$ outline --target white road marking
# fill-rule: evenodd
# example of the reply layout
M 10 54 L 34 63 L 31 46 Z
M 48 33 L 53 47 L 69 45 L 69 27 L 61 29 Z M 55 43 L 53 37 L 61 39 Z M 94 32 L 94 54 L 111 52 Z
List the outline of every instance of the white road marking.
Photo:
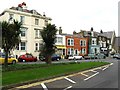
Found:
M 70 86 L 64 89 L 62 90 L 66 90 L 72 88 L 72 86 Z
M 47 80 L 42 81 L 33 83 L 20 86 L 13 88 L 11 89 L 21 89 L 24 88 L 22 89 L 27 88 L 39 85 L 42 83 L 47 83 L 51 82 L 62 79 L 66 77 L 70 77 L 81 74 L 81 73 L 85 73 L 91 71 L 89 70 L 93 70 L 102 69 L 103 67 L 107 67 L 108 65 L 103 65 L 105 66 L 102 66 L 88 70 L 82 71 L 74 74 L 66 75 L 68 76 L 63 76 L 55 78 L 54 78 Z M 114 63 L 109 64 L 110 67 L 110 65 L 114 65 L 113 64 Z
M 109 64 L 112 65 L 113 65 L 113 63 Z
M 87 77 L 88 77 L 88 75 L 83 73 L 80 74 Z
M 98 71 L 90 70 L 92 72 L 96 72 Z
M 100 73 L 98 72 L 94 74 L 83 80 L 85 81 L 97 75 L 98 74 Z
M 107 69 L 109 67 L 107 66 L 101 70 L 103 70 L 103 71 Z
M 41 87 L 42 86 L 44 90 L 48 90 L 48 89 L 44 83 L 41 83 Z
M 66 77 L 64 77 L 64 78 L 72 83 L 76 83 L 76 82 Z

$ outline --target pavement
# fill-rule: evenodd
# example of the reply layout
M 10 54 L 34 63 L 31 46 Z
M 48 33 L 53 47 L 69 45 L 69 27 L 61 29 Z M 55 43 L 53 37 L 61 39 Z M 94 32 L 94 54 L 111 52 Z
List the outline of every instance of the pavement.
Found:
M 103 88 L 110 88 L 107 90 L 115 90 L 113 89 L 117 90 L 118 86 L 118 71 L 119 69 L 118 64 L 120 61 L 111 59 L 112 58 L 108 58 L 105 60 L 104 58 L 104 61 L 110 62 L 111 64 L 96 68 L 80 72 L 65 76 L 63 76 L 51 79 L 38 82 L 29 84 L 16 87 L 11 89 L 12 90 L 17 90 L 21 89 L 26 90 L 26 89 L 33 90 L 37 90 L 35 89 L 42 90 L 55 90 L 53 89 L 62 90 L 75 90 L 73 89 L 83 90 L 81 89 L 85 90 L 89 88 L 93 88 L 90 90 L 98 90 L 98 88 L 102 88 L 100 89 L 103 90 Z M 103 61 L 102 59 L 101 61 Z

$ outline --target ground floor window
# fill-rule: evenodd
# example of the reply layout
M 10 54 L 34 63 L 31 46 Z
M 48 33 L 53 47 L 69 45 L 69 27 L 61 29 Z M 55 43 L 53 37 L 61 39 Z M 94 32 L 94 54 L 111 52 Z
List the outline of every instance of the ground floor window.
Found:
M 82 48 L 81 50 L 81 54 L 86 54 L 86 48 Z
M 68 48 L 67 51 L 68 55 L 73 55 L 74 53 L 74 49 L 72 48 Z
M 26 42 L 22 42 L 18 44 L 17 49 L 18 50 L 26 50 Z
M 35 45 L 35 51 L 40 51 L 42 44 L 38 42 L 36 42 Z

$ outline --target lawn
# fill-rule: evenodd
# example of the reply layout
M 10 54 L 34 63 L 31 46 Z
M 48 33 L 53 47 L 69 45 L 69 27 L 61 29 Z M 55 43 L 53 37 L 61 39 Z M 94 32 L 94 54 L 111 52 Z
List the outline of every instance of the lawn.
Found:
M 37 80 L 45 79 L 57 76 L 64 75 L 74 72 L 76 72 L 92 68 L 108 64 L 107 62 L 84 62 L 80 63 L 68 63 L 56 64 L 46 65 L 48 64 L 44 64 L 40 65 L 42 64 L 26 65 L 17 65 L 9 66 L 9 68 L 10 69 L 6 70 L 3 69 L 2 76 L 2 85 L 4 86 L 14 84 L 16 84 L 28 81 Z

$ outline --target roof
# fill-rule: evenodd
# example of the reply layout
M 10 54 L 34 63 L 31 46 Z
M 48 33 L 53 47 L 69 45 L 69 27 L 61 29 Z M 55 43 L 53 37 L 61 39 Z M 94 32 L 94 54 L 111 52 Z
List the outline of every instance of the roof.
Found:
M 43 16 L 42 17 L 47 19 L 52 20 L 50 17 L 46 17 L 45 13 L 42 15 L 35 10 L 28 10 L 25 2 L 24 2 L 20 4 L 19 3 L 17 7 L 12 7 L 8 9 L 13 10 L 27 13 L 39 16 Z M 5 11 L 3 11 L 0 15 L 0 16 L 4 15 Z
M 73 37 L 76 37 L 83 38 L 83 36 L 76 34 L 77 35 L 69 34 L 64 33 L 66 34 L 62 33 L 61 35 Z
M 109 32 L 104 32 L 99 34 L 100 36 L 104 36 L 111 39 L 114 32 L 115 31 L 107 31 Z
M 114 42 L 115 46 L 118 46 L 116 47 L 120 46 L 120 37 L 115 37 L 115 44 Z
M 23 12 L 29 13 L 33 14 L 34 12 L 34 14 L 42 16 L 42 15 L 35 10 L 32 10 L 24 9 L 21 7 L 10 7 L 12 8 L 8 8 L 10 9 Z

